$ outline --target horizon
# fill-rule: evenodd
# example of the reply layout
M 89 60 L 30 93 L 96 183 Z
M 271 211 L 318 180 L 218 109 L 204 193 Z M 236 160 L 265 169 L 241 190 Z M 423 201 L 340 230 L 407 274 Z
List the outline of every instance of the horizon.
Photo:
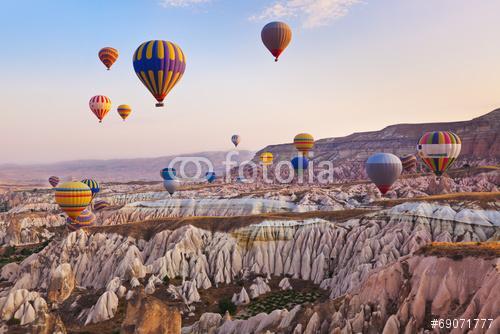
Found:
M 496 97 L 500 78 L 493 74 L 500 71 L 500 65 L 495 57 L 500 51 L 495 33 L 500 27 L 495 15 L 500 9 L 500 2 L 484 1 L 480 7 L 467 0 L 397 2 L 393 0 L 349 1 L 327 0 L 318 8 L 305 0 L 292 5 L 289 1 L 260 0 L 247 3 L 207 0 L 178 0 L 57 2 L 28 0 L 21 3 L 4 3 L 0 19 L 0 28 L 7 33 L 3 43 L 10 46 L 0 55 L 3 77 L 4 109 L 8 111 L 0 125 L 3 141 L 12 143 L 1 147 L 2 165 L 50 164 L 59 162 L 89 160 L 137 159 L 171 155 L 230 150 L 230 135 L 237 133 L 243 138 L 241 148 L 256 151 L 266 146 L 290 142 L 296 133 L 309 132 L 317 139 L 342 137 L 357 132 L 376 131 L 390 125 L 444 122 L 473 119 L 495 109 L 500 103 Z M 173 41 L 181 47 L 187 58 L 186 74 L 167 97 L 165 109 L 154 108 L 155 101 L 136 76 L 132 67 L 132 54 L 140 43 L 155 38 Z M 261 43 L 260 32 L 263 25 L 272 20 L 284 20 L 293 28 L 293 40 L 277 64 Z M 96 93 L 111 97 L 114 106 L 101 125 L 89 110 L 87 101 Z M 106 71 L 96 54 L 103 46 L 115 46 L 121 55 L 110 71 Z M 116 105 L 129 103 L 134 111 L 124 123 L 116 113 Z

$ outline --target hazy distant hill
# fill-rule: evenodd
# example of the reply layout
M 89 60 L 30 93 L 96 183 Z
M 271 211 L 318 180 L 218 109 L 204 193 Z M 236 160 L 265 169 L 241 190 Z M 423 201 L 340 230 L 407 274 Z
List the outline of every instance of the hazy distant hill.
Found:
M 221 174 L 226 170 L 222 163 L 225 159 L 227 152 L 221 151 L 214 151 L 212 152 L 202 152 L 171 156 L 166 156 L 154 158 L 121 159 L 103 160 L 82 160 L 62 162 L 50 164 L 24 165 L 16 165 L 12 164 L 4 165 L 0 165 L 0 181 L 4 182 L 15 181 L 24 181 L 29 183 L 38 182 L 46 183 L 49 176 L 56 175 L 63 179 L 69 179 L 73 178 L 78 180 L 87 177 L 91 177 L 101 181 L 116 181 L 123 182 L 135 180 L 142 180 L 146 181 L 155 180 L 161 181 L 159 173 L 162 168 L 166 167 L 171 160 L 177 157 L 202 157 L 210 160 L 213 164 L 217 174 Z M 254 152 L 238 150 L 240 156 L 235 156 L 234 160 L 244 161 L 252 159 Z M 193 172 L 193 165 L 186 167 Z
M 465 161 L 475 163 L 500 163 L 500 109 L 496 109 L 488 114 L 466 121 L 435 123 L 409 124 L 402 124 L 392 125 L 378 131 L 354 133 L 344 137 L 320 139 L 316 142 L 314 150 L 314 161 L 329 160 L 333 161 L 336 166 L 348 161 L 355 162 L 363 162 L 372 154 L 378 152 L 389 152 L 399 156 L 415 153 L 417 143 L 423 132 L 439 130 L 450 130 L 459 135 L 463 142 L 459 164 Z M 269 145 L 255 154 L 257 158 L 263 151 L 269 151 L 274 154 L 276 160 L 287 159 L 296 154 L 293 144 Z

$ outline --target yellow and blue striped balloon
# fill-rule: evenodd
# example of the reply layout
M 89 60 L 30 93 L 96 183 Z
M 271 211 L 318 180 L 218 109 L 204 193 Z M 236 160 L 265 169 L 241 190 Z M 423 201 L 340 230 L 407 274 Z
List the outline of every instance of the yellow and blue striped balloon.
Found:
M 184 54 L 180 47 L 173 43 L 168 41 L 158 40 L 151 40 L 140 45 L 135 52 L 133 58 L 133 64 L 136 74 L 141 81 L 156 99 L 159 102 L 155 105 L 159 107 L 163 107 L 163 101 L 168 94 L 180 80 L 184 73 L 186 65 L 186 59 Z
M 81 182 L 87 185 L 91 190 L 92 194 L 92 199 L 100 190 L 100 186 L 98 182 L 92 179 L 85 179 L 81 181 Z

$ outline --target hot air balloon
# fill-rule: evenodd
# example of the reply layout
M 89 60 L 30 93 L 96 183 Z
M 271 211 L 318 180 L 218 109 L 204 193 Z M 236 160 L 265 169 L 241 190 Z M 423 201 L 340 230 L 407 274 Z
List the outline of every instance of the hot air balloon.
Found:
M 133 60 L 134 69 L 140 80 L 157 100 L 156 107 L 162 107 L 164 99 L 172 89 L 181 79 L 185 70 L 186 64 L 186 59 L 184 54 L 180 47 L 173 43 L 168 41 L 158 40 L 152 40 L 141 44 L 134 53 Z
M 92 193 L 92 199 L 100 190 L 100 186 L 98 182 L 92 179 L 85 179 L 81 181 L 81 182 L 85 184 L 91 189 Z
M 161 176 L 164 180 L 172 180 L 176 178 L 176 169 L 174 168 L 165 168 L 163 169 L 162 170 L 160 174 Z
M 55 187 L 59 184 L 60 180 L 59 177 L 55 176 L 50 176 L 48 180 L 49 184 L 53 187 Z
M 291 161 L 292 167 L 293 167 L 295 171 L 300 171 L 308 169 L 309 161 L 306 157 L 302 156 L 295 156 Z
M 375 184 L 382 194 L 385 194 L 390 188 L 400 175 L 402 171 L 402 167 L 401 160 L 396 156 L 392 154 L 388 153 L 377 153 L 368 158 L 366 165 L 366 171 L 368 176 L 374 184 Z
M 65 182 L 55 189 L 55 198 L 56 202 L 67 215 L 71 218 L 76 219 L 80 214 L 88 205 L 92 199 L 92 192 L 90 188 L 85 184 L 81 182 L 75 181 L 71 181 L 69 182 Z
M 404 171 L 409 172 L 415 171 L 417 164 L 417 158 L 415 157 L 416 156 L 411 154 L 400 158 L 403 168 Z
M 109 207 L 110 204 L 106 201 L 102 200 L 98 200 L 100 201 L 96 201 L 93 205 L 93 209 L 96 211 L 99 211 L 107 207 Z
M 260 155 L 260 159 L 263 165 L 265 166 L 269 165 L 273 163 L 273 154 L 270 152 L 264 152 Z
M 118 106 L 117 111 L 121 118 L 125 121 L 125 119 L 129 116 L 132 111 L 131 107 L 128 105 L 124 104 Z
M 74 231 L 84 227 L 89 227 L 94 225 L 96 218 L 95 214 L 89 209 L 87 208 L 86 207 L 76 219 L 73 219 L 69 217 L 67 217 L 66 222 L 67 226 L 69 229 Z
M 425 133 L 420 139 L 418 143 L 417 150 L 420 157 L 423 161 L 437 176 L 441 176 L 453 163 L 459 155 L 461 150 L 461 139 L 455 133 L 448 131 L 434 131 Z
M 209 183 L 213 183 L 216 179 L 216 175 L 215 172 L 207 172 L 205 175 L 206 178 Z
M 163 183 L 164 187 L 170 195 L 173 195 L 176 190 L 178 186 L 178 181 L 174 179 L 167 179 L 163 181 Z
M 117 50 L 111 47 L 105 47 L 100 50 L 98 54 L 99 58 L 103 64 L 107 67 L 107 70 L 110 70 L 111 67 L 117 59 L 119 55 Z
M 297 134 L 294 138 L 294 144 L 296 149 L 303 154 L 307 153 L 309 151 L 314 147 L 314 139 L 311 134 L 303 133 L 299 133 L 301 134 Z
M 92 97 L 89 102 L 89 106 L 91 110 L 96 116 L 99 120 L 100 124 L 101 123 L 103 119 L 110 110 L 111 108 L 111 101 L 108 97 L 101 95 L 97 95 L 93 97 Z
M 262 30 L 261 33 L 262 42 L 275 58 L 276 63 L 280 55 L 286 48 L 289 44 L 291 40 L 292 36 L 292 30 L 286 23 L 282 22 L 271 22 L 266 24 Z
M 236 135 L 232 135 L 231 140 L 231 141 L 234 145 L 236 147 L 238 146 L 241 140 L 241 137 L 239 135 L 235 134 Z

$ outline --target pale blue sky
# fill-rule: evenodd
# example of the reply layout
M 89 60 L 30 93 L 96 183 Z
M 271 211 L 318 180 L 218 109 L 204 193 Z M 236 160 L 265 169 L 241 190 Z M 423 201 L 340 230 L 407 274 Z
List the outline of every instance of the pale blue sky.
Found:
M 58 1 L 54 0 L 0 1 L 0 36 L 3 46 L 0 55 L 0 91 L 4 111 L 0 125 L 0 162 L 45 162 L 91 158 L 133 158 L 212 150 L 231 149 L 230 136 L 238 132 L 242 137 L 241 148 L 257 150 L 266 145 L 289 142 L 297 132 L 309 132 L 317 138 L 340 136 L 359 131 L 376 130 L 395 123 L 464 120 L 478 116 L 500 106 L 500 45 L 498 41 L 500 2 L 495 0 L 290 0 L 255 0 L 249 1 L 211 0 L 132 0 Z M 166 99 L 166 109 L 155 108 L 153 98 L 136 77 L 132 67 L 132 55 L 139 43 L 151 39 L 165 39 L 177 43 L 188 57 L 185 76 Z M 294 32 L 293 40 L 277 65 L 260 40 L 260 29 L 266 23 L 275 18 L 290 23 Z M 88 108 L 88 100 L 97 93 L 111 97 L 114 107 L 101 125 Z M 114 46 L 121 54 L 111 71 L 107 72 L 97 58 L 97 51 L 104 46 Z M 131 104 L 134 112 L 124 124 L 116 113 L 116 106 L 123 103 Z

